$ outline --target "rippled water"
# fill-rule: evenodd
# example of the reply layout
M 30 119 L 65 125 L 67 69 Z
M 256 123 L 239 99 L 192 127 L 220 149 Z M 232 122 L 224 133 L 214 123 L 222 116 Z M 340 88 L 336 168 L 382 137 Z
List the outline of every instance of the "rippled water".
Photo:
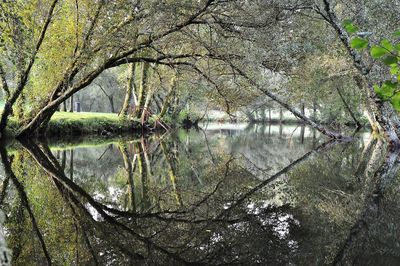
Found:
M 86 139 L 79 142 L 35 142 L 27 140 L 0 148 L 2 160 L 0 202 L 5 218 L 2 222 L 2 234 L 7 242 L 0 245 L 6 251 L 1 258 L 3 262 L 12 259 L 12 265 L 87 265 L 257 265 L 322 265 L 326 264 L 383 265 L 400 265 L 400 194 L 397 154 L 388 152 L 379 140 L 370 139 L 366 133 L 351 143 L 327 143 L 313 130 L 296 126 L 240 125 L 210 125 L 204 130 L 186 132 L 182 130 L 162 135 L 153 135 L 147 138 L 122 137 L 118 139 Z

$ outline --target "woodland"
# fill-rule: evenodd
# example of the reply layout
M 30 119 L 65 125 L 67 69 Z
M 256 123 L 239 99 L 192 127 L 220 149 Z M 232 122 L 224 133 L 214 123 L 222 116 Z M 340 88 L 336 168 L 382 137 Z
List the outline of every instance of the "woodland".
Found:
M 400 192 L 400 0 L 21 0 L 0 0 L 0 265 L 400 265 L 400 206 L 398 196 Z
M 398 115 L 400 109 L 399 76 L 400 33 L 398 27 L 400 2 L 396 0 L 382 1 L 283 0 L 254 1 L 236 0 L 165 1 L 141 0 L 5 0 L 0 3 L 0 75 L 3 104 L 0 123 L 0 131 L 3 136 L 9 127 L 16 137 L 32 135 L 45 135 L 53 116 L 76 111 L 110 113 L 116 114 L 114 127 L 129 125 L 129 129 L 150 124 L 165 128 L 187 118 L 197 121 L 205 118 L 208 110 L 218 110 L 225 113 L 231 122 L 243 117 L 249 121 L 262 121 L 271 120 L 271 111 L 288 112 L 304 123 L 333 139 L 349 139 L 344 126 L 369 128 L 395 146 L 400 145 L 400 121 Z

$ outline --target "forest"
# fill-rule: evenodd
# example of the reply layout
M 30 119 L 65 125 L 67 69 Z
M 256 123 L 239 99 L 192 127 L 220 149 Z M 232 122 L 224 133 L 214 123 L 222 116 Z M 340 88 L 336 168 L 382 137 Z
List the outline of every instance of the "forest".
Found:
M 0 0 L 0 265 L 341 265 L 400 265 L 400 200 L 400 17 L 400 0 L 39 0 Z

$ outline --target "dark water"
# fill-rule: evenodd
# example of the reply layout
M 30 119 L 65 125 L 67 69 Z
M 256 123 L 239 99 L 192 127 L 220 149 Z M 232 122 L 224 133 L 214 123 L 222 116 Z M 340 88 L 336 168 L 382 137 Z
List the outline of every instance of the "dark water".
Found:
M 86 140 L 81 143 L 52 143 L 25 141 L 0 148 L 2 160 L 0 200 L 4 218 L 2 230 L 10 254 L 3 253 L 3 262 L 11 258 L 13 265 L 70 265 L 224 265 L 400 265 L 400 186 L 396 153 L 388 153 L 381 141 L 369 139 L 367 134 L 350 143 L 327 143 L 310 129 L 300 127 L 260 125 L 246 128 L 240 125 L 235 127 L 223 126 L 211 127 L 203 131 L 181 131 L 139 139 L 126 137 L 112 140 Z

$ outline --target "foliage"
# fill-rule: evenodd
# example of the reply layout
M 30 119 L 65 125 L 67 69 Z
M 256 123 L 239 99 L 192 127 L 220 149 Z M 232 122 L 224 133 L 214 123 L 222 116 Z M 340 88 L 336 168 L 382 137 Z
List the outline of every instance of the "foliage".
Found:
M 378 44 L 370 44 L 367 37 L 354 37 L 354 34 L 358 31 L 351 21 L 345 21 L 345 27 L 353 36 L 351 40 L 351 47 L 360 51 L 366 50 L 367 49 L 370 56 L 374 59 L 385 65 L 390 72 L 391 78 L 385 81 L 380 84 L 376 84 L 373 86 L 376 93 L 382 100 L 390 102 L 395 109 L 400 112 L 400 88 L 399 84 L 400 80 L 400 72 L 399 68 L 400 58 L 400 36 L 398 31 L 393 34 L 395 40 L 382 39 Z

